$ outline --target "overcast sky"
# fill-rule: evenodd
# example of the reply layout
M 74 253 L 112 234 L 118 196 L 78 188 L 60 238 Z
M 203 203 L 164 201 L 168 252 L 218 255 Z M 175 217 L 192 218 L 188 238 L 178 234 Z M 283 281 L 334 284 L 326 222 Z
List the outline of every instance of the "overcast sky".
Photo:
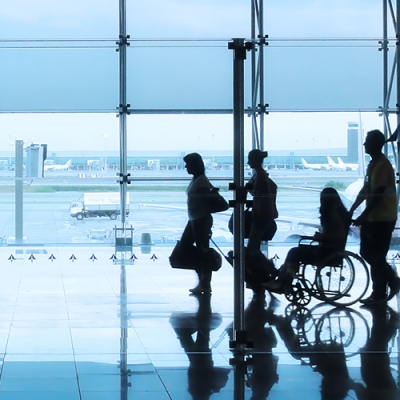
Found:
M 118 35 L 118 2 L 109 0 L 62 0 L 16 0 L 4 2 L 0 9 L 0 45 L 11 45 L 4 39 L 111 39 L 100 49 L 0 49 L 0 111 L 40 111 L 53 109 L 51 114 L 0 114 L 0 147 L 7 151 L 16 139 L 35 138 L 36 142 L 49 144 L 50 150 L 118 149 L 118 120 L 114 114 L 58 114 L 61 109 L 83 110 L 88 109 L 113 110 L 118 104 L 118 55 L 115 51 L 115 39 Z M 272 108 L 341 108 L 378 108 L 381 104 L 381 56 L 376 39 L 382 34 L 382 1 L 378 0 L 265 0 L 265 31 L 272 42 L 266 52 L 266 99 Z M 231 55 L 226 46 L 231 37 L 250 37 L 250 0 L 153 0 L 139 1 L 127 0 L 127 32 L 134 39 L 216 39 L 213 47 L 197 49 L 161 48 L 150 49 L 159 42 L 153 40 L 144 49 L 136 48 L 144 42 L 133 42 L 129 52 L 128 101 L 136 108 L 187 108 L 205 107 L 225 108 L 231 106 Z M 232 149 L 232 116 L 159 115 L 129 116 L 129 149 L 175 150 Z M 272 149 L 346 147 L 347 122 L 358 120 L 358 113 L 304 114 L 271 112 L 266 118 L 266 147 Z M 357 42 L 356 46 L 334 48 L 302 46 L 283 48 L 281 38 L 369 38 L 370 42 Z M 382 128 L 382 121 L 377 114 L 363 114 L 364 129 Z M 246 146 L 250 147 L 250 119 L 246 118 Z

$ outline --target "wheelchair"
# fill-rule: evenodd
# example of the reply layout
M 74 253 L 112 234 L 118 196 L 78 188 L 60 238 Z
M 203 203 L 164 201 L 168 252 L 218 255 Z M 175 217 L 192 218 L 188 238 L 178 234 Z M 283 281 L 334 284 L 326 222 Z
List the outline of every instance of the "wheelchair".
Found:
M 309 304 L 312 298 L 331 304 L 338 307 L 345 306 L 349 306 L 359 301 L 365 294 L 368 288 L 370 280 L 369 272 L 366 264 L 360 256 L 344 249 L 343 251 L 337 252 L 326 257 L 315 265 L 301 263 L 298 272 L 294 278 L 290 292 L 285 293 L 286 299 L 292 303 L 301 306 Z M 300 236 L 299 245 L 313 245 L 314 241 L 312 236 Z

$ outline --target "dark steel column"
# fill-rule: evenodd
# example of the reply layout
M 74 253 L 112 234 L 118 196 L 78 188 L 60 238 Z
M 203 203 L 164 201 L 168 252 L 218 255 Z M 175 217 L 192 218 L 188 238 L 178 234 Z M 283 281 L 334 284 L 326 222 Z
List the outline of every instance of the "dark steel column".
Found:
M 234 39 L 227 47 L 234 51 L 233 58 L 233 108 L 234 172 L 234 182 L 229 186 L 234 192 L 234 199 L 232 203 L 234 207 L 234 316 L 234 337 L 231 343 L 231 349 L 235 352 L 240 352 L 244 351 L 247 345 L 247 337 L 244 324 L 244 271 L 245 267 L 244 250 L 244 226 L 243 222 L 244 212 L 244 204 L 246 201 L 246 190 L 244 187 L 244 62 L 246 58 L 246 52 L 252 48 L 252 42 L 245 43 L 245 39 Z
M 233 135 L 234 155 L 233 159 L 234 169 L 234 180 L 233 184 L 234 194 L 234 258 L 233 262 L 234 274 L 234 310 L 233 339 L 230 345 L 231 350 L 235 353 L 231 363 L 234 363 L 234 400 L 244 400 L 245 386 L 243 376 L 241 372 L 243 355 L 246 346 L 247 336 L 245 329 L 244 316 L 244 273 L 245 269 L 244 246 L 244 202 L 246 195 L 244 188 L 244 61 L 246 57 L 246 52 L 244 39 L 233 39 L 233 42 L 229 43 L 229 48 L 234 51 L 233 62 Z
M 257 51 L 256 46 L 253 46 L 251 53 L 251 116 L 252 124 L 251 122 L 252 132 L 252 148 L 259 148 L 259 139 L 256 108 L 257 110 L 258 88 L 257 59 Z M 256 29 L 256 25 L 258 13 L 257 0 L 252 0 L 251 5 L 251 40 L 255 43 L 257 39 Z
M 264 22 L 263 15 L 264 11 L 263 4 L 263 0 L 259 0 L 259 13 L 258 17 L 259 35 L 259 92 L 260 106 L 260 125 L 259 130 L 260 138 L 260 149 L 264 150 L 265 146 L 264 129 L 265 108 L 264 91 L 264 47 L 266 43 L 264 33 Z

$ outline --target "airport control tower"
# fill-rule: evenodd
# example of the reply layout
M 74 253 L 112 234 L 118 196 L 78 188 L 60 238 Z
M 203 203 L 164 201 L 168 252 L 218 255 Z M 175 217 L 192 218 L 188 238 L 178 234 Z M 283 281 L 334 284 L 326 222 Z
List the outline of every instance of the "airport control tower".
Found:
M 348 122 L 347 135 L 347 162 L 356 163 L 358 162 L 358 135 L 359 131 L 358 122 Z

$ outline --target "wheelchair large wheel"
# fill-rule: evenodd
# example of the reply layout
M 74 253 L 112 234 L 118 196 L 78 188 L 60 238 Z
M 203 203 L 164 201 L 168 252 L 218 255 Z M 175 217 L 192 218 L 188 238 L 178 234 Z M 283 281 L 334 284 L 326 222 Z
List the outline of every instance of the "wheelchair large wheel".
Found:
M 305 291 L 309 293 L 311 297 L 321 301 L 325 301 L 323 297 L 319 293 L 316 283 L 316 277 L 317 267 L 313 265 L 307 264 L 300 264 L 298 276 L 298 279 L 301 283 Z
M 317 268 L 316 275 L 316 287 L 322 300 L 337 306 L 346 306 L 354 304 L 364 296 L 368 288 L 369 282 L 369 273 L 366 265 L 362 258 L 352 252 L 346 251 L 335 254 L 329 257 Z

